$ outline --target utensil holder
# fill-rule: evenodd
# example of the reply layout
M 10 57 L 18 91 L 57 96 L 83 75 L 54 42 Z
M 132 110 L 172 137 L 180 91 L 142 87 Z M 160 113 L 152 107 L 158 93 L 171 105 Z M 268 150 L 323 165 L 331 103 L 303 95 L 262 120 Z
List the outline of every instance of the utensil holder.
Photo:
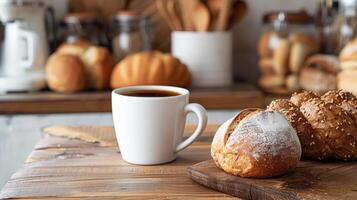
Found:
M 232 84 L 232 59 L 233 41 L 232 32 L 186 32 L 176 31 L 171 33 L 171 53 L 187 65 L 192 75 L 192 86 L 201 87 L 213 86 L 214 87 L 227 86 Z

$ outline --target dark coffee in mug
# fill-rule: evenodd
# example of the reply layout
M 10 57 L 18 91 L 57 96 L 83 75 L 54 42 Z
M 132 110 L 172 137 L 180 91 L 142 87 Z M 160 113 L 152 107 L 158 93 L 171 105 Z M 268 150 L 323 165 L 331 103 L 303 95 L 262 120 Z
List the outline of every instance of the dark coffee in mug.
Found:
M 131 91 L 122 93 L 122 95 L 128 96 L 139 97 L 164 97 L 177 96 L 181 94 L 176 92 L 171 91 L 159 90 L 138 90 L 136 91 Z

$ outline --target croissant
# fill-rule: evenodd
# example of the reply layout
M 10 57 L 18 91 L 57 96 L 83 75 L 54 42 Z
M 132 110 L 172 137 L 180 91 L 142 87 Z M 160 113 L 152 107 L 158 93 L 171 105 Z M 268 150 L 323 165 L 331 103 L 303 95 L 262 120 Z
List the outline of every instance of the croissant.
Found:
M 333 158 L 341 160 L 353 160 L 357 158 L 357 98 L 350 93 L 339 90 L 337 91 L 333 90 L 326 93 L 321 96 L 307 91 L 293 94 L 290 99 L 280 99 L 272 101 L 267 110 L 279 111 L 287 118 L 296 131 L 302 146 L 302 156 L 319 160 Z
M 185 87 L 189 86 L 191 80 L 191 76 L 189 71 L 187 67 L 176 58 L 169 54 L 165 54 L 157 51 L 153 51 L 149 52 L 144 52 L 132 54 L 128 56 L 116 65 L 112 73 L 111 78 L 111 87 L 114 88 L 136 85 L 169 85 L 174 86 Z

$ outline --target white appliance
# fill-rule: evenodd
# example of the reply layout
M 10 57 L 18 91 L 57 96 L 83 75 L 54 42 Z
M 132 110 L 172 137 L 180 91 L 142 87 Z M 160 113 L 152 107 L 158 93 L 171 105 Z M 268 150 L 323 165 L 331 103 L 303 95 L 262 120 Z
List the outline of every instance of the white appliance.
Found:
M 33 91 L 42 89 L 46 86 L 45 77 L 45 64 L 49 54 L 49 43 L 46 28 L 53 26 L 53 15 L 49 14 L 49 9 L 44 6 L 44 4 L 36 2 L 10 1 L 1 0 L 0 3 L 0 20 L 3 26 L 2 37 L 0 43 L 0 92 L 3 93 L 15 91 Z M 52 20 L 50 23 L 48 19 Z

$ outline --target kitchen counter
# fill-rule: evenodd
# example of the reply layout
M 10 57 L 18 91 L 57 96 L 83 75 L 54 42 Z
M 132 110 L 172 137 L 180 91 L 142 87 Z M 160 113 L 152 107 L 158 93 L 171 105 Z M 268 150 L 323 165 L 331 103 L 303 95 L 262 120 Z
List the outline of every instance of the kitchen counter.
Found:
M 70 94 L 64 94 L 47 91 L 41 91 L 43 92 L 23 93 L 12 93 L 4 95 L 0 95 L 0 114 L 20 114 L 43 113 L 71 113 L 94 112 L 111 112 L 111 95 L 110 91 L 100 91 L 98 92 L 92 91 Z M 202 104 L 207 109 L 240 109 L 250 107 L 263 107 L 264 99 L 262 92 L 253 86 L 245 83 L 240 83 L 231 87 L 217 88 L 194 88 L 190 89 L 190 102 Z

